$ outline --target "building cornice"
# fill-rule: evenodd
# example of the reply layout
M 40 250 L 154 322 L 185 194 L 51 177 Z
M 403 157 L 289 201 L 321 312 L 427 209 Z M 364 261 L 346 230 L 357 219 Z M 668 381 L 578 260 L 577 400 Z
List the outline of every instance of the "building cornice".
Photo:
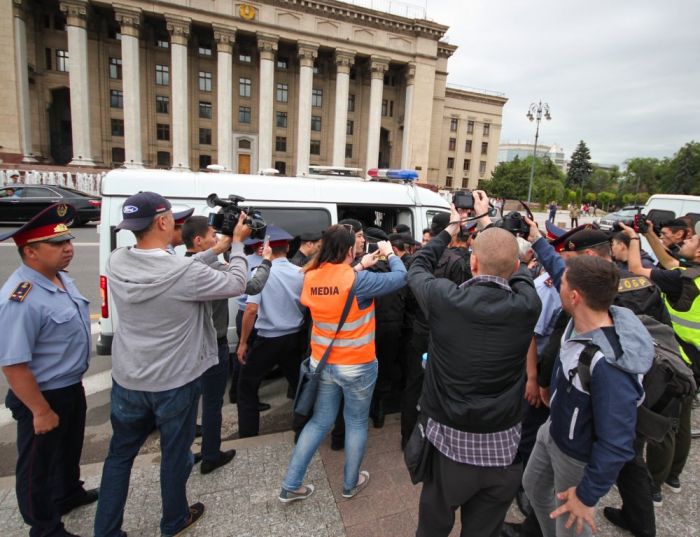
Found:
M 438 57 L 450 58 L 458 48 L 458 46 L 454 45 L 444 42 L 440 41 L 438 44 Z
M 456 99 L 494 105 L 503 107 L 508 100 L 508 98 L 503 95 L 495 95 L 462 89 L 447 86 L 446 89 L 445 98 L 456 98 Z

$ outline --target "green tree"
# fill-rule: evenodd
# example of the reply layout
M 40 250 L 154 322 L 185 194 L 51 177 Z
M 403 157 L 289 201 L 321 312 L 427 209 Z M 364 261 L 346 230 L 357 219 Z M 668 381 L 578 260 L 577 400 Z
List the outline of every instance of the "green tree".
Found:
M 521 161 L 517 156 L 512 162 L 502 162 L 497 165 L 492 174 L 492 179 L 485 181 L 480 181 L 479 186 L 492 196 L 516 199 L 526 199 L 529 182 L 531 157 Z
M 584 188 L 588 192 L 598 193 L 603 191 L 610 190 L 614 181 L 611 175 L 611 173 L 606 170 L 599 168 L 595 168 L 592 173 Z
M 587 183 L 593 171 L 592 165 L 590 161 L 591 157 L 590 152 L 583 140 L 581 140 L 572 155 L 569 163 L 566 181 L 566 188 L 581 189 Z
M 589 192 L 584 195 L 584 200 L 590 203 L 595 202 L 597 198 L 597 196 L 596 194 L 592 192 Z
M 637 194 L 640 192 L 655 192 L 659 191 L 663 164 L 659 159 L 653 158 L 633 158 L 626 161 L 627 168 L 624 174 L 620 190 L 624 194 Z
M 662 190 L 669 193 L 690 194 L 700 194 L 700 144 L 692 141 L 681 148 L 660 172 L 661 177 L 660 184 Z
M 598 194 L 598 200 L 602 205 L 602 210 L 608 211 L 611 203 L 615 201 L 617 195 L 613 192 L 604 191 Z

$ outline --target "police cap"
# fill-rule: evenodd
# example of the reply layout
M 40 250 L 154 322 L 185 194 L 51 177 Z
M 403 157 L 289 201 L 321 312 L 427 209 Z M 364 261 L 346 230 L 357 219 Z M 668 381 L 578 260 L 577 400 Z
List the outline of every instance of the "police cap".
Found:
M 319 229 L 318 231 L 309 231 L 302 233 L 299 238 L 303 242 L 314 242 L 322 239 L 322 233 Z
M 364 229 L 365 237 L 368 239 L 374 241 L 384 241 L 389 240 L 389 236 L 382 229 L 375 227 L 367 227 Z
M 580 251 L 600 245 L 609 243 L 609 235 L 598 229 L 584 229 L 573 234 L 564 241 L 564 251 Z
M 191 208 L 178 211 L 173 211 L 173 218 L 176 225 L 183 225 L 186 221 L 194 212 L 194 208 Z
M 37 214 L 30 220 L 18 229 L 6 233 L 0 234 L 0 242 L 12 238 L 18 247 L 33 243 L 42 242 L 62 242 L 76 238 L 70 232 L 67 223 L 75 219 L 76 212 L 75 208 L 71 205 L 60 203 L 56 203 L 46 208 Z

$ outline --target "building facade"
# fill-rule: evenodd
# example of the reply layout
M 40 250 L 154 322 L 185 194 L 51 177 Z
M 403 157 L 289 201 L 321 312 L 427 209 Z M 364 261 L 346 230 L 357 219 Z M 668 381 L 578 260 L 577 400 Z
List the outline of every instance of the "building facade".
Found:
M 285 175 L 305 174 L 311 164 L 358 167 L 366 170 L 375 166 L 418 169 L 421 180 L 444 186 L 451 175 L 447 160 L 453 137 L 465 147 L 468 123 L 474 122 L 474 174 L 467 179 L 470 187 L 495 166 L 504 97 L 447 87 L 447 59 L 457 48 L 441 41 L 447 27 L 425 19 L 408 18 L 331 0 L 209 0 L 169 1 L 123 0 L 119 3 L 94 0 L 10 0 L 0 6 L 0 38 L 14 61 L 3 62 L 0 71 L 4 79 L 0 94 L 5 105 L 0 112 L 0 156 L 4 161 L 81 166 L 198 169 L 213 163 L 243 174 L 274 167 Z M 455 117 L 459 122 L 457 136 L 450 134 Z M 467 160 L 464 147 L 453 158 Z
M 503 143 L 499 145 L 498 156 L 498 162 L 512 162 L 516 157 L 522 160 L 532 156 L 534 149 L 534 144 L 514 143 Z M 552 145 L 542 144 L 538 144 L 537 151 L 537 157 L 542 158 L 547 157 L 566 174 L 567 169 L 567 162 L 563 148 L 556 144 Z

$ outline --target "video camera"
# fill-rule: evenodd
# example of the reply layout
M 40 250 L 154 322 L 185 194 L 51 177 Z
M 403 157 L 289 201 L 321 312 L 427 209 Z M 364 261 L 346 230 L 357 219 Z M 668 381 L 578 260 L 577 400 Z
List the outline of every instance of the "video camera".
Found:
M 264 240 L 267 226 L 259 210 L 249 207 L 238 206 L 239 203 L 245 201 L 245 198 L 234 195 L 229 195 L 229 201 L 220 199 L 215 192 L 207 196 L 207 205 L 212 208 L 220 207 L 219 211 L 214 213 L 210 213 L 208 217 L 208 224 L 213 227 L 219 233 L 227 236 L 231 236 L 238 222 L 241 212 L 245 212 L 247 216 L 244 223 L 252 230 L 250 237 L 254 239 Z
M 638 207 L 637 212 L 632 219 L 625 220 L 621 220 L 621 222 L 628 226 L 633 228 L 635 232 L 644 234 L 648 232 L 649 225 L 647 224 L 648 216 L 642 213 L 642 209 Z M 613 224 L 612 229 L 615 233 L 616 232 L 622 231 L 619 220 Z
M 517 211 L 512 211 L 503 216 L 501 208 L 501 220 L 493 224 L 495 227 L 499 227 L 508 231 L 514 235 L 526 238 L 529 234 L 530 229 L 528 224 L 526 223 L 522 214 Z M 534 217 L 526 203 L 520 200 L 517 200 L 524 208 L 528 217 L 532 221 L 534 221 Z

